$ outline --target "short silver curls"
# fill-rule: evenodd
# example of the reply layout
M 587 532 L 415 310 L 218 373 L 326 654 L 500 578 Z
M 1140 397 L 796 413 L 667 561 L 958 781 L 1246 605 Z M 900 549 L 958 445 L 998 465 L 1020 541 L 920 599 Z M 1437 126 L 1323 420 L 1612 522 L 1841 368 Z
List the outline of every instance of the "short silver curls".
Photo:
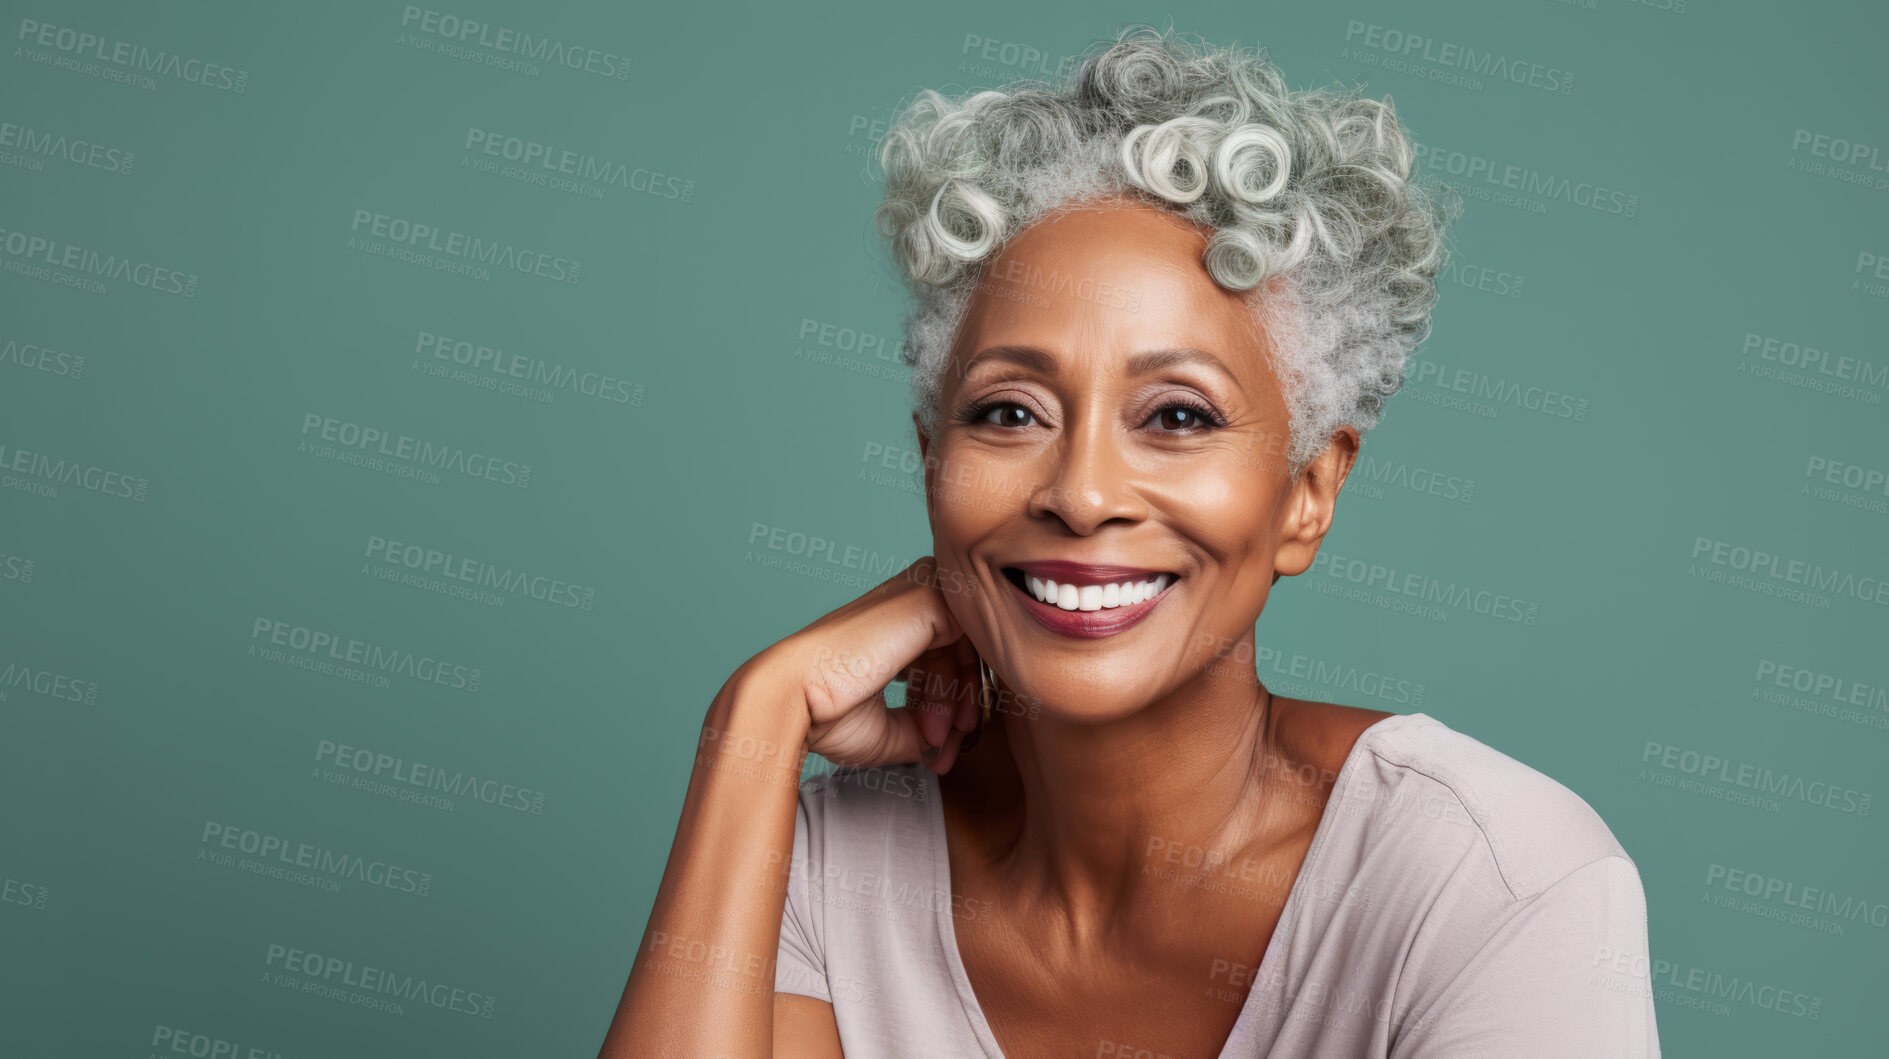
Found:
M 1263 51 L 1199 46 L 1148 26 L 1132 26 L 1098 48 L 1060 85 L 1029 79 L 954 100 L 928 89 L 918 93 L 892 123 L 880 149 L 886 192 L 873 220 L 913 293 L 902 357 L 912 368 L 913 407 L 927 436 L 938 437 L 943 374 L 953 340 L 984 264 L 1013 236 L 1044 215 L 1096 196 L 1130 195 L 1212 228 L 1202 265 L 1222 288 L 1244 292 L 1274 348 L 1271 364 L 1286 393 L 1291 423 L 1286 459 L 1293 477 L 1325 448 L 1334 429 L 1351 424 L 1361 436 L 1378 422 L 1384 401 L 1401 389 L 1408 355 L 1428 336 L 1447 229 L 1461 206 L 1453 191 L 1412 181 L 1414 151 L 1390 104 L 1333 86 L 1292 93 Z

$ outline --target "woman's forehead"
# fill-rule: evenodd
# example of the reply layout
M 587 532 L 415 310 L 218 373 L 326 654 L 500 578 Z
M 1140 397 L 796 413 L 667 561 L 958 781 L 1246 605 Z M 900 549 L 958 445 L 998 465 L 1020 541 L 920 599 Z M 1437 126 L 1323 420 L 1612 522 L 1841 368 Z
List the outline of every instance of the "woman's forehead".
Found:
M 984 268 L 966 311 L 953 354 L 961 373 L 971 370 L 980 353 L 994 347 L 1037 349 L 1070 366 L 1089 371 L 1125 370 L 1133 358 L 1155 352 L 1193 350 L 1211 353 L 1238 377 L 1263 368 L 1263 340 L 1251 307 L 1241 292 L 1228 291 L 1214 282 L 1201 260 L 1207 239 L 1187 220 L 1147 206 L 1108 210 L 1084 210 L 1047 218 L 1022 232 Z
M 1054 254 L 1059 256 L 1101 254 L 1116 256 L 1188 256 L 1197 262 L 1206 245 L 1210 230 L 1172 211 L 1130 198 L 1116 197 L 1068 204 L 1034 221 L 1009 240 L 996 259 L 1014 255 L 1041 256 Z

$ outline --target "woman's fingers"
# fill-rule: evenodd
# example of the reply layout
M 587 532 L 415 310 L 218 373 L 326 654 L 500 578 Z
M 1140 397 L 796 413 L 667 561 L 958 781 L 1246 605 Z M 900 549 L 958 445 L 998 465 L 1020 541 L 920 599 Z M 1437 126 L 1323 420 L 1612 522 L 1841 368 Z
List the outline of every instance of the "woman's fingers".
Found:
M 962 678 L 954 684 L 956 692 L 950 705 L 950 725 L 940 742 L 940 750 L 927 765 L 940 775 L 950 770 L 959 756 L 968 749 L 981 720 L 981 697 L 982 684 L 976 651 L 967 638 L 954 646 L 961 649 L 956 660 Z
M 866 596 L 843 607 L 767 651 L 784 656 L 789 669 L 805 672 L 815 722 L 833 719 L 876 693 L 902 671 L 964 636 L 942 595 L 916 564 Z
M 954 652 L 942 650 L 928 653 L 928 657 L 914 664 L 912 679 L 907 682 L 907 702 L 914 707 L 921 732 L 927 744 L 935 746 L 941 745 L 954 722 L 955 690 L 962 682 L 960 673 L 952 660 Z
M 789 697 L 803 701 L 809 717 L 808 749 L 840 764 L 875 765 L 922 760 L 926 749 L 934 749 L 933 761 L 954 759 L 964 732 L 975 730 L 980 686 L 976 652 L 956 620 L 932 557 L 926 556 L 891 579 L 764 652 L 751 664 L 760 679 L 781 681 Z M 905 709 L 888 709 L 884 686 L 896 680 L 906 684 Z
M 956 761 L 962 740 L 965 733 L 953 727 L 949 732 L 942 746 L 937 749 L 937 753 L 925 762 L 927 768 L 939 775 L 946 773 Z

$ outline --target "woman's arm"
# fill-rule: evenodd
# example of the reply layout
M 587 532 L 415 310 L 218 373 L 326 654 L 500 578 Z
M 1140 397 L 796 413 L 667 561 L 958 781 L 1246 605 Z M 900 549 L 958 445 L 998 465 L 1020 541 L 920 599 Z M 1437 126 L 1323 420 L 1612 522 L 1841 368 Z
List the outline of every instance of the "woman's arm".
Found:
M 974 684 L 957 678 L 975 672 L 976 656 L 946 604 L 928 555 L 860 597 L 751 659 L 732 674 L 708 708 L 675 838 L 627 984 L 598 1059 L 659 1054 L 765 1059 L 773 1054 L 777 1016 L 785 1043 L 831 1042 L 839 1055 L 831 1005 L 803 997 L 777 1003 L 773 985 L 793 856 L 801 767 L 806 754 L 815 751 L 841 765 L 870 766 L 926 759 L 935 773 L 949 770 L 963 736 L 974 729 L 978 712 Z M 937 671 L 953 676 L 936 702 L 931 681 L 919 681 L 902 708 L 888 709 L 883 688 L 892 681 Z
M 784 992 L 775 994 L 774 1039 L 774 1054 L 794 1059 L 843 1059 L 844 1055 L 832 1003 L 808 996 Z
M 669 1055 L 764 1057 L 773 1055 L 774 972 L 794 836 L 795 808 L 809 722 L 808 711 L 789 700 L 792 691 L 767 678 L 768 670 L 742 668 L 727 682 L 708 709 L 672 849 L 626 988 L 598 1059 Z
M 1544 890 L 1497 928 L 1438 991 L 1436 1001 L 1401 1028 L 1391 1052 L 1392 1059 L 1504 1059 L 1515 1055 L 1540 1059 L 1660 1059 L 1648 949 L 1647 915 L 1642 884 L 1635 865 L 1623 856 L 1608 856 L 1591 862 Z

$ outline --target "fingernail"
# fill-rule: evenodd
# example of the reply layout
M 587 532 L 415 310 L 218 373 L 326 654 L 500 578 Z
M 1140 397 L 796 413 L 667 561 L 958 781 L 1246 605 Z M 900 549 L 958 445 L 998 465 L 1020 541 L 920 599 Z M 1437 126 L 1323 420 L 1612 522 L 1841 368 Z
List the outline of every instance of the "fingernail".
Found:
M 937 746 L 926 746 L 921 751 L 921 759 L 928 765 L 934 763 L 937 758 L 941 748 Z
M 970 751 L 976 744 L 981 732 L 981 728 L 968 733 L 964 736 L 959 749 L 961 754 Z

